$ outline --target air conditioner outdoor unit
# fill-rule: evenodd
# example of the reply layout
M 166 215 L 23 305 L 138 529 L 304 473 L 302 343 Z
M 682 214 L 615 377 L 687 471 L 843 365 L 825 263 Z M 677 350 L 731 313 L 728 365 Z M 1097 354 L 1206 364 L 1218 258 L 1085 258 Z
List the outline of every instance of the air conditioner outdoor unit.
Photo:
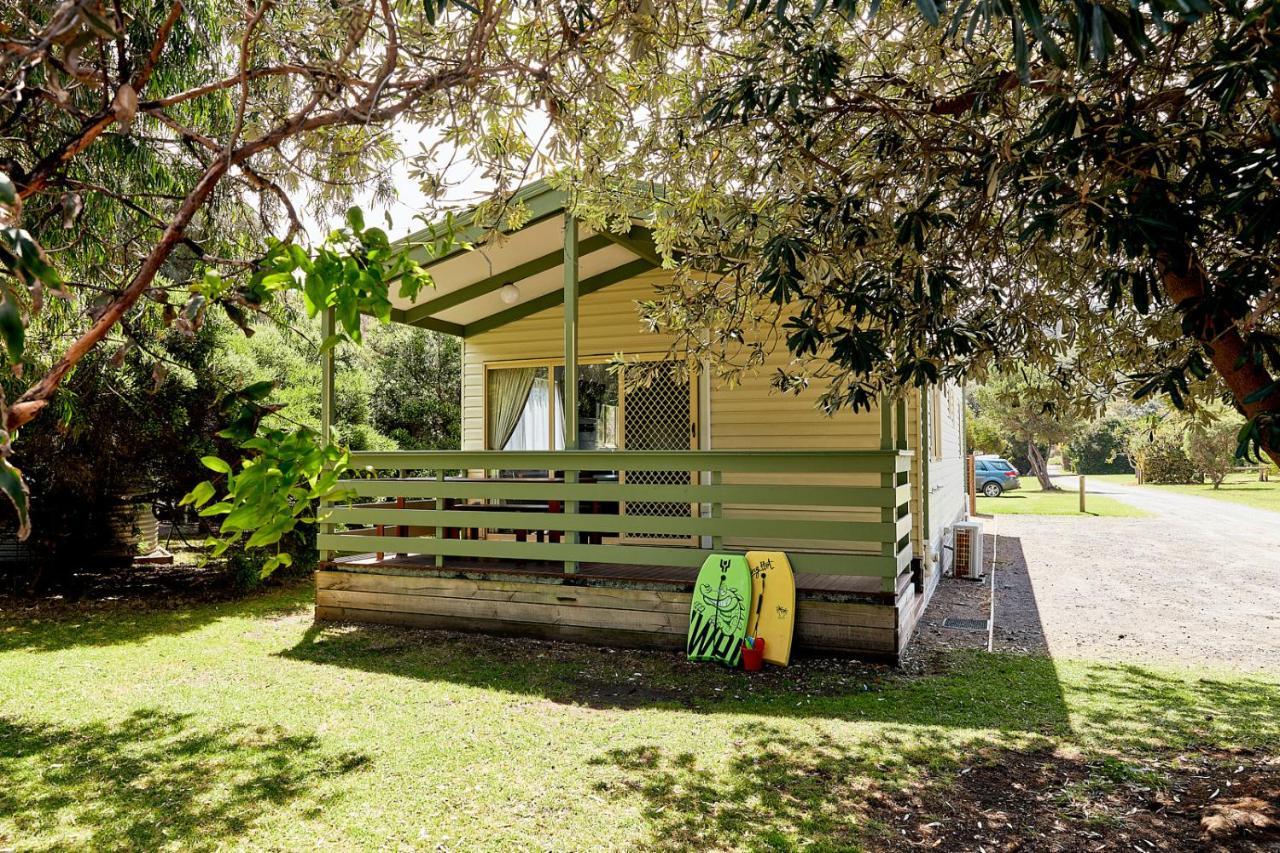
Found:
M 974 521 L 956 522 L 953 528 L 953 546 L 954 550 L 953 573 L 956 578 L 981 579 L 985 573 L 985 566 L 983 555 L 982 524 Z

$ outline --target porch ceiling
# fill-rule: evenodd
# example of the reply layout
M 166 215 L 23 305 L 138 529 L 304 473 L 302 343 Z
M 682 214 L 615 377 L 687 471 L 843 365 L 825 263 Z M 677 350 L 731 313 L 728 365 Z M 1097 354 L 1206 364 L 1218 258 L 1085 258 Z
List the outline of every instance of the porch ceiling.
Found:
M 474 242 L 473 249 L 457 248 L 437 259 L 428 261 L 424 250 L 418 250 L 418 259 L 430 271 L 436 287 L 424 289 L 413 301 L 400 298 L 396 288 L 392 288 L 393 320 L 465 337 L 561 304 L 564 282 L 565 195 L 538 182 L 516 196 L 533 214 L 526 225 L 514 231 L 484 231 L 474 224 L 469 213 L 458 218 L 453 225 L 459 242 Z M 637 275 L 660 264 L 647 229 L 635 223 L 627 235 L 598 232 L 579 225 L 579 291 L 588 293 Z M 444 226 L 434 226 L 407 238 L 406 242 L 428 243 L 440 239 Z M 508 282 L 516 286 L 520 296 L 512 303 L 504 302 L 498 292 Z

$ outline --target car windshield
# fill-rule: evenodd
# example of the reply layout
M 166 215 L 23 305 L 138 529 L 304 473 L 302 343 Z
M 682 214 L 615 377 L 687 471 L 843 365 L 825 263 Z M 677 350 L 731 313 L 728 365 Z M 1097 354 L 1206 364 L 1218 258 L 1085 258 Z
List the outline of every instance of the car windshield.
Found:
M 1011 464 L 1003 460 L 987 460 L 985 463 L 986 466 L 1000 471 L 1008 471 L 1015 470 Z

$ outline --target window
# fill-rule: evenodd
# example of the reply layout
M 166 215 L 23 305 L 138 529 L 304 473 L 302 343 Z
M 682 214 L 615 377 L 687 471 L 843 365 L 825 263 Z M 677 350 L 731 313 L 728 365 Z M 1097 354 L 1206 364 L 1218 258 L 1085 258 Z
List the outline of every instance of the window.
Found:
M 561 363 L 549 362 L 544 364 L 486 366 L 485 445 L 487 449 L 516 450 L 558 450 L 564 448 L 564 369 Z M 604 357 L 578 364 L 578 423 L 577 446 L 581 449 L 617 449 L 622 446 L 623 422 L 624 372 L 613 371 Z M 689 391 L 686 383 L 681 385 L 687 398 Z M 647 386 L 635 392 L 644 396 Z M 637 406 L 644 402 L 637 396 Z
M 687 377 L 636 365 L 621 371 L 610 370 L 612 358 L 600 356 L 578 364 L 578 415 L 577 446 L 581 449 L 621 449 L 625 432 L 631 435 L 626 443 L 635 449 L 687 448 L 694 433 L 693 383 Z M 564 369 L 562 363 L 549 360 L 545 363 L 486 365 L 485 446 L 489 449 L 512 450 L 555 450 L 564 449 Z M 676 417 L 669 409 L 674 406 L 683 417 Z
M 619 445 L 619 385 L 619 377 L 609 371 L 608 365 L 604 363 L 586 363 L 578 366 L 578 404 L 577 447 L 581 449 L 617 449 Z M 554 370 L 557 398 L 562 404 L 563 398 L 564 367 L 558 365 Z M 563 434 L 563 417 L 556 437 Z M 564 441 L 558 438 L 560 448 Z

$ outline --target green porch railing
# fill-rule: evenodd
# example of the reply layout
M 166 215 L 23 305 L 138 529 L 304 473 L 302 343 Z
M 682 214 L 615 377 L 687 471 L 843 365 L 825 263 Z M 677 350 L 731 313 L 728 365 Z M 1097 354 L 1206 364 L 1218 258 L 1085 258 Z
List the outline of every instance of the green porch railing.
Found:
M 453 451 L 355 452 L 351 461 L 358 474 L 342 482 L 356 497 L 352 503 L 325 507 L 318 545 L 323 552 L 348 554 L 387 553 L 432 557 L 439 566 L 448 558 L 560 562 L 570 572 L 580 563 L 696 567 L 712 552 L 744 552 L 748 547 L 787 551 L 797 572 L 877 577 L 890 592 L 912 560 L 909 472 L 909 451 L 568 451 Z M 544 471 L 558 476 L 530 479 L 480 476 L 495 471 Z M 485 538 L 467 538 L 467 531 L 510 531 Z

